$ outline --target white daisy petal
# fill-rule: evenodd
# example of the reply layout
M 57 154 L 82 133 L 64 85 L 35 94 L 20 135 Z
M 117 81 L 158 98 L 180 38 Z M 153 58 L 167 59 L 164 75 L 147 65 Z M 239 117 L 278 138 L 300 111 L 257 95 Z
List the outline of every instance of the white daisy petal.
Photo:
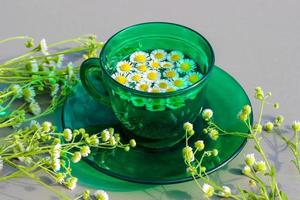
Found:
M 171 62 L 176 62 L 184 58 L 184 54 L 182 52 L 178 51 L 174 51 L 176 50 L 172 51 L 167 55 L 167 60 Z
M 150 55 L 151 59 L 160 61 L 164 61 L 166 59 L 167 53 L 167 52 L 161 49 L 155 49 L 157 50 L 153 50 Z
M 150 90 L 151 84 L 151 83 L 147 81 L 143 81 L 138 83 L 137 83 L 135 87 L 136 90 L 147 92 Z
M 155 69 L 156 70 L 160 68 L 161 67 L 161 63 L 157 60 L 151 60 L 148 64 L 151 69 Z
M 188 74 L 187 75 L 187 79 L 190 84 L 193 84 L 199 81 L 203 76 L 201 73 L 197 72 L 192 72 Z
M 117 72 L 113 74 L 112 73 L 112 78 L 116 80 L 118 82 L 123 85 L 126 85 L 128 82 L 128 77 L 127 79 L 128 74 L 124 73 Z
M 141 73 L 130 73 L 128 76 L 128 81 L 137 83 L 143 80 L 144 78 L 143 74 Z
M 116 68 L 117 66 L 117 71 L 122 73 L 126 73 L 130 72 L 133 68 L 132 64 L 130 62 L 126 61 L 120 61 L 119 63 L 118 61 Z
M 138 52 L 134 52 L 130 57 L 130 61 L 133 63 L 144 63 L 148 61 L 149 59 L 149 54 L 145 52 L 141 51 L 136 51 Z
M 160 80 L 160 72 L 159 72 L 155 70 L 148 70 L 150 71 L 146 72 L 145 77 L 146 80 L 151 82 L 151 81 L 153 82 L 159 80 Z
M 139 64 L 138 63 L 135 67 L 136 71 L 141 72 L 139 73 L 144 73 L 144 72 L 148 71 L 149 66 L 147 64 L 143 63 Z
M 182 78 L 177 78 L 172 81 L 172 86 L 178 89 L 181 89 L 186 87 L 187 86 L 187 82 L 186 79 Z
M 194 61 L 190 59 L 181 59 L 183 60 L 179 60 L 177 64 L 178 71 L 182 73 L 186 73 L 190 72 L 194 69 L 196 65 Z
M 174 69 L 169 69 L 163 72 L 163 76 L 168 79 L 172 80 L 179 77 L 179 76 L 178 72 Z

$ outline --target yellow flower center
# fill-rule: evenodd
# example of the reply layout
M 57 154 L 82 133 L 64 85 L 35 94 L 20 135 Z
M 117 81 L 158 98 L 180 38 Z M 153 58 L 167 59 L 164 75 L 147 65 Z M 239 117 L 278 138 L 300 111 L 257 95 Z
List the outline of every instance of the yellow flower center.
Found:
M 173 54 L 172 56 L 171 54 L 171 60 L 175 62 L 179 60 L 180 58 L 181 57 L 177 54 Z
M 140 86 L 139 84 L 139 89 L 143 91 L 147 91 L 149 87 L 149 85 L 147 84 L 141 84 Z
M 125 64 L 120 65 L 120 70 L 123 72 L 129 72 L 131 70 L 132 66 L 128 63 L 123 63 Z
M 164 57 L 163 53 L 157 52 L 159 53 L 157 53 L 153 56 L 157 59 L 162 59 Z
M 184 84 L 183 80 L 177 79 L 178 80 L 174 80 L 173 85 L 174 83 L 174 86 L 178 87 L 182 87 Z
M 159 88 L 152 88 L 151 92 L 154 93 L 159 93 L 160 92 Z
M 167 87 L 166 92 L 171 92 L 175 91 L 174 88 L 168 88 Z
M 167 71 L 166 73 L 166 77 L 169 78 L 174 78 L 176 75 L 176 71 L 172 70 L 171 71 Z
M 114 79 L 121 84 L 123 84 L 123 85 L 127 82 L 127 78 L 124 76 L 118 76 Z
M 156 61 L 154 61 L 151 63 L 151 67 L 155 69 L 159 68 L 160 67 L 160 63 Z
M 131 79 L 136 82 L 139 82 L 141 79 L 141 75 L 137 74 L 134 74 Z
M 192 83 L 194 83 L 198 81 L 199 79 L 199 77 L 195 74 L 193 74 L 189 76 L 189 81 Z
M 168 68 L 172 66 L 170 63 L 164 63 L 163 67 Z
M 142 72 L 146 72 L 148 68 L 147 67 L 146 65 L 139 65 L 137 68 L 138 70 Z
M 148 79 L 153 81 L 157 79 L 157 72 L 149 72 L 147 75 L 147 77 Z
M 165 82 L 160 82 L 158 85 L 160 88 L 165 89 L 167 88 L 168 84 Z
M 180 64 L 180 68 L 184 71 L 189 71 L 191 68 L 190 64 L 185 62 Z
M 148 61 L 147 60 L 146 56 L 142 54 L 137 54 L 136 56 L 135 54 L 134 61 L 141 63 Z

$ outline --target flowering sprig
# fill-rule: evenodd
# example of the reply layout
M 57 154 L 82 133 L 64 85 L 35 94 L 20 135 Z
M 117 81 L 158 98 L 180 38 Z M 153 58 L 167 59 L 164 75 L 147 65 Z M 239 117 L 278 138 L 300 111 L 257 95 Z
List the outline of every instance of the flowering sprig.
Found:
M 186 133 L 186 146 L 183 150 L 183 158 L 187 166 L 187 170 L 192 176 L 197 184 L 205 195 L 208 198 L 214 195 L 224 197 L 235 199 L 288 199 L 287 195 L 279 188 L 277 180 L 276 169 L 274 165 L 268 160 L 261 145 L 262 135 L 262 131 L 269 133 L 280 128 L 283 123 L 284 119 L 281 115 L 277 116 L 273 122 L 269 121 L 263 124 L 262 123 L 262 116 L 264 108 L 271 94 L 269 91 L 265 96 L 263 89 L 258 86 L 255 90 L 255 97 L 260 103 L 260 108 L 257 122 L 252 127 L 250 117 L 252 110 L 249 105 L 245 105 L 237 115 L 238 119 L 242 121 L 248 129 L 249 133 L 233 132 L 228 132 L 219 127 L 213 120 L 213 111 L 210 109 L 204 109 L 202 112 L 202 117 L 208 126 L 203 131 L 204 134 L 208 134 L 212 140 L 216 140 L 224 135 L 231 135 L 241 137 L 245 137 L 254 141 L 254 147 L 261 159 L 262 160 L 257 160 L 254 153 L 247 154 L 244 161 L 246 166 L 241 170 L 242 174 L 249 178 L 249 185 L 257 188 L 255 192 L 238 187 L 238 194 L 231 194 L 231 189 L 226 186 L 221 187 L 206 176 L 206 168 L 202 165 L 202 161 L 207 157 L 217 155 L 218 149 L 208 150 L 204 150 L 205 145 L 202 140 L 195 142 L 194 147 L 189 146 L 189 139 L 194 135 L 193 125 L 189 123 L 184 123 L 184 129 Z M 293 153 L 295 160 L 292 161 L 300 173 L 299 141 L 298 134 L 300 130 L 300 121 L 295 121 L 291 127 L 294 133 L 294 140 L 289 140 L 284 136 L 278 134 L 287 144 Z M 202 155 L 198 161 L 196 153 L 202 153 Z M 204 183 L 202 186 L 197 179 L 198 176 Z M 273 104 L 275 109 L 279 108 L 279 103 Z
M 10 38 L 0 41 L 2 43 L 17 39 L 26 39 L 25 46 L 31 50 L 23 55 L 17 57 L 0 64 L 0 82 L 8 85 L 0 93 L 0 128 L 12 126 L 17 126 L 23 122 L 32 120 L 52 112 L 63 103 L 72 90 L 72 88 L 78 81 L 78 77 L 79 67 L 71 63 L 64 64 L 63 60 L 67 54 L 85 53 L 83 56 L 84 58 L 95 57 L 104 44 L 97 41 L 95 36 L 88 35 L 67 40 L 62 41 L 47 45 L 46 40 L 42 39 L 38 45 L 34 46 L 34 42 L 32 38 L 23 36 Z M 76 46 L 60 51 L 50 52 L 55 46 L 55 48 L 68 43 L 75 43 Z M 44 98 L 48 96 L 49 104 L 42 106 L 39 100 L 41 96 Z M 19 103 L 21 99 L 21 104 Z
M 16 130 L 8 136 L 0 138 L 1 142 L 3 143 L 0 147 L 0 156 L 1 166 L 3 169 L 3 163 L 11 166 L 17 170 L 10 174 L 0 177 L 0 181 L 3 181 L 23 175 L 29 176 L 43 185 L 47 185 L 40 180 L 36 174 L 37 170 L 42 171 L 45 173 L 57 183 L 62 184 L 72 191 L 76 186 L 78 179 L 73 176 L 70 163 L 77 163 L 84 157 L 88 156 L 96 149 L 103 149 L 122 148 L 126 151 L 128 151 L 136 145 L 135 140 L 132 139 L 128 144 L 123 144 L 119 134 L 114 132 L 113 128 L 106 129 L 94 134 L 90 134 L 83 128 L 72 130 L 66 129 L 62 132 L 57 132 L 56 128 L 49 122 L 43 122 L 41 125 L 35 121 L 31 121 L 31 126 Z M 65 195 L 58 193 L 55 189 L 46 186 L 64 199 L 68 199 Z

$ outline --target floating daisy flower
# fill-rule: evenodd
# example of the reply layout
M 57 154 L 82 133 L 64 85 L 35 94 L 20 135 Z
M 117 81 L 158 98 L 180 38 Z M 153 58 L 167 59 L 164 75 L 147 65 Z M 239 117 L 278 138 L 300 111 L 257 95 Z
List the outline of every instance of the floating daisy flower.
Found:
M 178 51 L 172 51 L 168 54 L 167 59 L 168 61 L 172 62 L 176 62 L 182 59 L 183 59 L 184 56 L 182 52 Z
M 156 81 L 160 79 L 160 73 L 158 71 L 152 70 L 148 70 L 150 71 L 146 72 L 145 78 L 149 80 L 150 81 Z
M 147 65 L 143 63 L 144 64 L 137 64 L 136 67 L 137 71 L 142 72 L 146 72 L 148 70 L 148 66 Z
M 149 62 L 149 66 L 153 69 L 157 69 L 161 67 L 161 63 L 157 60 L 152 60 Z
M 132 68 L 133 68 L 131 63 L 127 61 L 121 61 L 117 63 L 117 71 L 120 72 L 126 73 L 132 70 Z
M 178 77 L 179 76 L 176 70 L 174 69 L 169 69 L 171 70 L 167 70 L 163 72 L 163 76 L 169 79 L 173 79 Z
M 143 78 L 142 74 L 140 73 L 132 73 L 128 75 L 128 81 L 135 82 L 136 82 L 136 83 L 141 81 Z
M 172 81 L 172 85 L 176 88 L 183 88 L 187 86 L 186 79 L 182 78 L 177 78 Z
M 172 92 L 176 90 L 174 87 L 169 87 L 164 91 L 168 92 Z
M 156 84 L 158 88 L 163 89 L 161 90 L 165 90 L 171 85 L 169 81 L 165 80 L 159 80 Z
M 160 93 L 161 91 L 162 90 L 158 87 L 152 87 L 150 90 L 151 93 Z
M 175 65 L 171 62 L 166 61 L 161 63 L 161 67 L 168 69 L 175 67 L 173 66 Z
M 149 59 L 149 54 L 145 52 L 141 51 L 136 51 L 138 52 L 134 52 L 130 57 L 130 61 L 134 63 L 144 63 L 148 61 Z
M 136 83 L 135 89 L 146 92 L 149 91 L 151 84 L 148 82 L 144 81 L 142 82 L 141 82 L 137 84 Z
M 123 85 L 125 85 L 128 81 L 127 75 L 124 73 L 117 72 L 113 74 L 112 77 L 114 79 L 118 82 Z
M 183 59 L 181 60 L 177 63 L 178 71 L 184 73 L 190 72 L 190 71 L 194 69 L 196 65 L 194 61 L 190 59 Z
M 187 81 L 188 79 L 189 83 L 193 84 L 197 82 L 201 79 L 203 75 L 201 73 L 197 72 L 191 72 L 193 73 L 189 73 L 187 76 Z
M 161 61 L 165 60 L 167 55 L 167 52 L 161 49 L 157 49 L 157 50 L 152 51 L 150 55 L 151 59 Z

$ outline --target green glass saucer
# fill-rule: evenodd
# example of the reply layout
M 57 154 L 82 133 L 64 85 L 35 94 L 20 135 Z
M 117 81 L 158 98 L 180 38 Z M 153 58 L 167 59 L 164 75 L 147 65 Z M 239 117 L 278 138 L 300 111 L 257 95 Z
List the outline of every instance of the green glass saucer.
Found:
M 191 176 L 186 171 L 186 167 L 183 161 L 182 154 L 182 149 L 184 146 L 184 141 L 172 148 L 159 151 L 146 149 L 139 147 L 133 148 L 129 153 L 121 149 L 105 150 L 101 149 L 92 153 L 85 161 L 89 164 L 90 169 L 86 167 L 85 171 L 96 169 L 109 175 L 126 180 L 140 183 L 161 184 L 176 183 L 191 180 Z M 205 94 L 199 100 L 202 105 L 206 108 L 211 108 L 214 112 L 214 120 L 222 128 L 229 131 L 235 131 L 246 132 L 247 128 L 237 118 L 237 114 L 245 104 L 250 104 L 249 98 L 243 89 L 236 80 L 220 68 L 215 67 L 211 73 Z M 98 103 L 86 93 L 81 84 L 78 84 L 74 91 L 74 95 L 68 98 L 63 109 L 63 127 L 72 129 L 77 128 L 84 127 L 91 133 L 96 131 L 98 132 L 105 128 L 113 127 L 121 131 L 120 124 L 114 115 L 111 109 Z M 206 135 L 202 133 L 204 123 L 200 116 L 194 123 L 194 128 L 196 133 L 191 142 L 201 139 L 205 142 L 206 150 L 217 148 L 220 154 L 216 157 L 204 160 L 203 164 L 206 168 L 208 174 L 213 172 L 225 165 L 235 157 L 242 149 L 246 142 L 245 138 L 234 136 L 220 136 L 217 141 L 213 141 Z M 122 137 L 126 139 L 126 135 Z M 86 177 L 90 179 L 94 177 Z

